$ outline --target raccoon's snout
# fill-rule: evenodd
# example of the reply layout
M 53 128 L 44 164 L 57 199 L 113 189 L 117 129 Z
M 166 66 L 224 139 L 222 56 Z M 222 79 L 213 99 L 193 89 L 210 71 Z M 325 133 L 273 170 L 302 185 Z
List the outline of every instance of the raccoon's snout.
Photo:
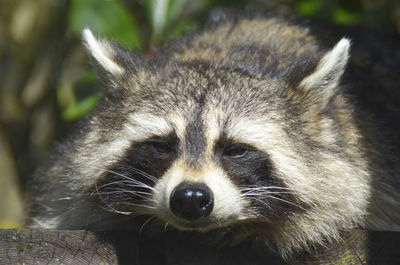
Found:
M 203 217 L 209 216 L 213 208 L 214 204 L 213 194 L 211 190 L 204 184 L 200 183 L 189 183 L 185 182 L 178 185 L 172 192 L 170 198 L 170 208 L 173 213 L 177 216 L 187 220 L 194 220 Z

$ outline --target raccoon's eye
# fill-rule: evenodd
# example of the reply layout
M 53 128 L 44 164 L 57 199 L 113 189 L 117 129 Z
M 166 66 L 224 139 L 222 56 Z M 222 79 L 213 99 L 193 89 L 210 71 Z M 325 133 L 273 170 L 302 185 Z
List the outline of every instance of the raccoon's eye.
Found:
M 223 156 L 237 158 L 242 157 L 247 153 L 248 149 L 241 145 L 236 144 L 232 144 L 234 145 L 229 146 L 223 150 Z
M 153 150 L 154 151 L 160 154 L 166 155 L 173 152 L 173 149 L 168 143 L 160 141 L 148 141 L 150 142 L 146 142 L 146 145 L 152 148 Z

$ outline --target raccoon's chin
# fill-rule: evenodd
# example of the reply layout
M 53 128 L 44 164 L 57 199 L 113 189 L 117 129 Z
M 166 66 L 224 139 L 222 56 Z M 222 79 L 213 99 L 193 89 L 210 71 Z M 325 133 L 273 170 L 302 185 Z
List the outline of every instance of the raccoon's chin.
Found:
M 202 220 L 188 221 L 175 218 L 172 218 L 168 220 L 163 220 L 174 227 L 179 230 L 186 231 L 190 231 L 207 232 L 212 230 L 216 230 L 231 227 L 240 226 L 243 224 L 247 224 L 249 220 L 229 219 L 220 219 L 206 218 Z
M 175 228 L 179 230 L 186 231 L 194 231 L 201 232 L 216 231 L 222 229 L 227 229 L 233 231 L 244 231 L 248 234 L 263 234 L 268 233 L 276 226 L 268 220 L 263 219 L 253 218 L 248 219 L 240 220 L 216 220 L 199 222 L 199 221 L 194 222 L 180 221 L 175 220 L 173 221 L 166 221 L 170 224 Z
M 179 230 L 186 231 L 192 231 L 205 232 L 216 229 L 230 226 L 233 224 L 231 220 L 218 220 L 214 218 L 203 218 L 191 221 L 178 218 L 172 218 L 174 217 L 170 218 L 163 218 L 165 222 L 166 222 L 175 228 Z
M 222 226 L 217 225 L 213 223 L 207 222 L 190 222 L 174 221 L 170 221 L 172 222 L 167 222 L 170 224 L 176 228 L 176 229 L 184 231 L 195 231 L 204 232 L 212 230 Z

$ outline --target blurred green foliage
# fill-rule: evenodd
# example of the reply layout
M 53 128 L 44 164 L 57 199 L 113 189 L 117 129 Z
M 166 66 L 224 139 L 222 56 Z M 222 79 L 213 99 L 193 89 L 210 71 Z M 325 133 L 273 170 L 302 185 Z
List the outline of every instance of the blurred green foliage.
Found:
M 141 46 L 136 23 L 134 17 L 130 12 L 120 1 L 114 0 L 110 1 L 102 0 L 71 0 L 68 12 L 68 21 L 72 30 L 79 36 L 85 27 L 89 27 L 93 32 L 98 34 L 100 33 L 110 38 L 116 39 L 121 42 L 127 44 L 133 49 L 138 48 Z
M 72 95 L 72 99 L 63 111 L 62 116 L 64 120 L 76 120 L 82 117 L 93 109 L 97 102 L 100 98 L 100 94 L 97 90 L 96 82 L 96 78 L 93 72 L 89 71 L 83 75 L 83 77 L 79 80 L 75 86 L 76 94 Z M 60 102 L 63 99 L 59 98 Z M 58 95 L 61 97 L 63 95 Z
M 153 33 L 158 36 L 160 36 L 164 33 L 167 26 L 173 21 L 177 19 L 183 8 L 186 0 L 146 0 L 144 2 L 148 16 L 151 22 Z

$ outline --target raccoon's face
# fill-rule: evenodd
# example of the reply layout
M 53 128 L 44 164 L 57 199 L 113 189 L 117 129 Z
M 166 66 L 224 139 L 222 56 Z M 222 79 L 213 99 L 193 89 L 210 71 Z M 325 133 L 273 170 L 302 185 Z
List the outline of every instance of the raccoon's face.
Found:
M 264 221 L 273 222 L 285 217 L 291 211 L 302 210 L 301 203 L 296 201 L 292 191 L 279 179 L 269 154 L 264 150 L 273 150 L 282 144 L 283 130 L 279 125 L 281 117 L 275 114 L 284 102 L 275 95 L 283 84 L 278 82 L 254 80 L 244 74 L 231 71 L 214 69 L 200 62 L 192 63 L 177 63 L 161 73 L 153 73 L 153 80 L 146 80 L 142 85 L 143 91 L 137 92 L 130 101 L 134 106 L 123 126 L 132 134 L 131 145 L 124 151 L 124 155 L 110 169 L 111 173 L 101 179 L 97 186 L 101 188 L 99 193 L 107 194 L 113 190 L 125 190 L 127 194 L 121 193 L 116 196 L 103 198 L 112 207 L 121 211 L 138 211 L 129 207 L 131 203 L 144 205 L 139 211 L 159 217 L 163 220 L 181 229 L 205 230 L 260 218 Z M 264 135 L 270 135 L 266 140 Z
M 350 145 L 359 140 L 352 129 L 341 131 L 342 127 L 338 121 L 345 110 L 345 102 L 335 98 L 337 86 L 348 57 L 349 40 L 343 39 L 317 63 L 316 67 L 294 88 L 286 78 L 255 77 L 239 71 L 210 65 L 206 62 L 172 62 L 156 70 L 140 70 L 131 54 L 110 42 L 96 40 L 87 29 L 84 34 L 87 47 L 104 76 L 110 99 L 103 102 L 102 108 L 112 107 L 120 111 L 105 111 L 108 120 L 119 120 L 119 126 L 115 128 L 102 127 L 102 116 L 95 116 L 100 131 L 113 130 L 114 139 L 106 141 L 108 153 L 103 157 L 112 157 L 105 171 L 94 180 L 97 192 L 107 209 L 128 215 L 143 214 L 152 215 L 180 229 L 202 231 L 234 225 L 258 223 L 276 227 L 276 232 L 297 235 L 299 241 L 307 241 L 301 231 L 306 229 L 317 238 L 321 233 L 337 229 L 332 226 L 340 221 L 345 225 L 353 225 L 364 212 L 367 191 L 358 187 L 364 175 L 355 167 L 354 162 L 343 150 L 343 137 L 354 138 Z M 338 196 L 341 204 L 336 215 L 332 216 L 332 209 L 338 206 Z M 345 193 L 357 193 L 356 197 L 346 198 Z M 282 225 L 297 227 L 286 231 Z

